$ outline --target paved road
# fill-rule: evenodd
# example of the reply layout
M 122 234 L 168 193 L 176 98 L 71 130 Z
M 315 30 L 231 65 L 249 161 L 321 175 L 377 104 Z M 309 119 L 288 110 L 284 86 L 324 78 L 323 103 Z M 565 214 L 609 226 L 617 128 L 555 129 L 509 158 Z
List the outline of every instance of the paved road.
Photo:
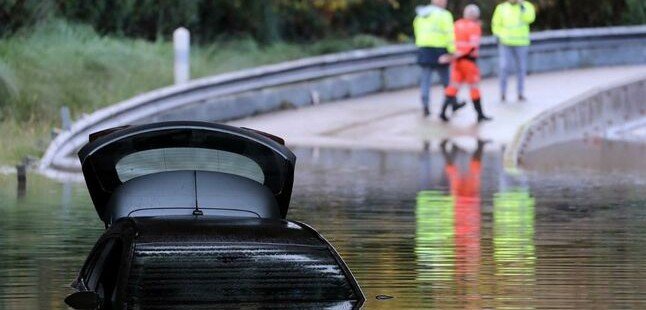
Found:
M 425 141 L 435 141 L 447 138 L 469 137 L 471 141 L 475 137 L 490 140 L 495 144 L 504 145 L 512 141 L 521 126 L 540 113 L 594 89 L 610 83 L 637 76 L 646 72 L 646 66 L 631 66 L 564 71 L 531 75 L 527 82 L 527 102 L 508 101 L 504 104 L 500 102 L 496 79 L 486 79 L 482 86 L 485 112 L 495 118 L 492 122 L 479 125 L 475 124 L 475 112 L 470 108 L 460 111 L 449 124 L 442 123 L 437 118 L 441 104 L 441 90 L 437 87 L 433 88 L 432 115 L 428 120 L 421 116 L 417 89 L 411 89 L 384 93 L 305 108 L 278 112 L 230 122 L 233 125 L 254 128 L 284 137 L 290 146 L 309 146 L 359 148 L 370 148 L 394 150 L 419 150 Z M 511 92 L 508 97 L 515 98 L 515 93 Z M 509 90 L 515 90 L 513 82 Z

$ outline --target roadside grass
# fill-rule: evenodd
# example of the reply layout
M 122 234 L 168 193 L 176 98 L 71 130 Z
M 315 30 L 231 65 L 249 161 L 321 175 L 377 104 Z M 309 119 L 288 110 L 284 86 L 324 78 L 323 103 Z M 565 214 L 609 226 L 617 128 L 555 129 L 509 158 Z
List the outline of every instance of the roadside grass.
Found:
M 99 35 L 89 26 L 73 24 L 60 20 L 53 20 L 22 31 L 10 37 L 0 39 L 0 144 L 0 164 L 13 164 L 25 155 L 40 156 L 47 145 L 52 127 L 60 124 L 59 111 L 62 106 L 68 106 L 74 118 L 141 93 L 172 84 L 173 60 L 172 42 L 166 41 L 149 42 L 149 41 Z M 356 37 L 344 39 L 331 39 L 309 43 L 279 43 L 263 46 L 248 38 L 238 38 L 234 40 L 222 40 L 211 44 L 191 47 L 191 74 L 194 78 L 305 57 L 359 48 L 366 48 L 387 44 L 384 40 L 366 35 Z
M 30 121 L 24 122 L 20 122 L 11 119 L 0 122 L 0 166 L 12 166 L 21 162 L 25 156 L 40 156 L 47 146 L 50 140 L 52 127 L 50 123 L 35 123 Z

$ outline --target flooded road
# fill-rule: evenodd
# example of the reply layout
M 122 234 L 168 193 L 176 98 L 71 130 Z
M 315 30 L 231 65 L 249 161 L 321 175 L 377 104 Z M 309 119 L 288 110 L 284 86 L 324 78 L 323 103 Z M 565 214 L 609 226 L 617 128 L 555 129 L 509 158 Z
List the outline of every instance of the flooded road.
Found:
M 299 159 L 290 218 L 303 221 L 318 229 L 338 250 L 357 278 L 367 298 L 365 309 L 433 308 L 438 309 L 522 308 L 595 309 L 645 309 L 646 304 L 646 173 L 640 160 L 595 170 L 597 156 L 585 161 L 565 160 L 550 168 L 541 154 L 530 154 L 527 165 L 536 171 L 523 174 L 505 172 L 502 166 L 502 149 L 467 140 L 421 145 L 418 152 L 385 152 L 381 151 L 303 148 L 294 150 Z M 103 228 L 82 185 L 59 184 L 31 174 L 24 198 L 17 196 L 15 175 L 0 177 L 0 309 L 65 309 L 62 299 L 71 291 L 67 288 Z M 611 144 L 577 146 L 567 149 L 565 158 L 577 159 L 577 153 L 608 149 L 642 147 Z M 549 150 L 549 156 L 556 156 L 558 150 Z

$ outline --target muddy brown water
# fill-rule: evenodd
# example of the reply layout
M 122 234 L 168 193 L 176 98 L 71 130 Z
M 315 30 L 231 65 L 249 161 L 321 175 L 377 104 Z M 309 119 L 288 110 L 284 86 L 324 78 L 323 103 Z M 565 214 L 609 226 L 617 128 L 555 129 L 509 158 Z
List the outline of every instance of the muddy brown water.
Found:
M 339 251 L 357 278 L 367 298 L 365 309 L 431 308 L 436 309 L 520 309 L 646 309 L 646 173 L 641 162 L 597 165 L 590 153 L 599 149 L 613 155 L 619 146 L 622 154 L 643 146 L 611 143 L 582 144 L 559 151 L 551 148 L 545 155 L 531 154 L 526 164 L 537 171 L 523 173 L 505 171 L 502 166 L 502 150 L 487 146 L 479 161 L 473 144 L 448 142 L 443 153 L 437 143 L 417 152 L 389 152 L 357 150 L 300 148 L 295 150 L 299 158 L 293 201 L 289 217 L 309 223 L 320 231 Z M 102 230 L 85 189 L 81 184 L 60 184 L 31 174 L 24 197 L 17 197 L 15 175 L 0 177 L 0 309 L 65 309 L 62 299 L 70 292 L 69 285 Z M 544 156 L 568 157 L 550 167 Z M 588 155 L 583 161 L 572 160 L 581 152 Z M 612 162 L 613 158 L 601 159 L 603 163 Z

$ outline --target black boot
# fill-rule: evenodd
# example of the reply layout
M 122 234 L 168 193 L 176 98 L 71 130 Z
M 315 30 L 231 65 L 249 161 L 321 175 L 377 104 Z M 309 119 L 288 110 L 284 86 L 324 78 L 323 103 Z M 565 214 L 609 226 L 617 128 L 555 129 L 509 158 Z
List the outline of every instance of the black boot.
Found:
M 473 100 L 474 107 L 478 115 L 478 123 L 485 121 L 489 121 L 493 119 L 489 117 L 484 115 L 482 108 L 481 101 L 480 99 L 476 99 L 478 100 Z
M 428 117 L 430 114 L 429 108 L 426 106 L 424 106 L 423 109 L 423 115 L 424 117 Z
M 466 106 L 466 102 L 457 102 L 457 99 L 456 102 L 452 105 L 452 109 L 453 113 L 454 113 Z
M 457 101 L 456 97 L 452 96 L 446 96 L 441 110 L 440 119 L 445 122 L 448 122 L 449 120 L 447 116 L 446 115 L 446 111 L 449 106 L 452 106 L 456 104 L 458 102 Z

